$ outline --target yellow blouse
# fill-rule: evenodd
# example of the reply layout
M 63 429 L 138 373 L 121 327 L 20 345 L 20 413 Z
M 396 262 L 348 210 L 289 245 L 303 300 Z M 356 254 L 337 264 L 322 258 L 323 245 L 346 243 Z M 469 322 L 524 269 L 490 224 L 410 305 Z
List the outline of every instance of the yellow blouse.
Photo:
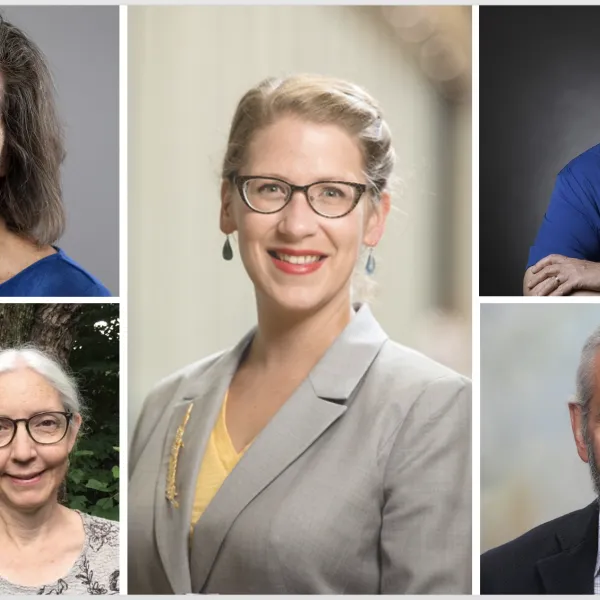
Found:
M 235 449 L 226 427 L 226 411 L 228 392 L 225 397 L 219 416 L 210 436 L 197 479 L 191 519 L 191 529 L 195 526 L 208 505 L 216 494 L 226 478 L 232 471 L 243 455 L 247 447 L 239 453 Z

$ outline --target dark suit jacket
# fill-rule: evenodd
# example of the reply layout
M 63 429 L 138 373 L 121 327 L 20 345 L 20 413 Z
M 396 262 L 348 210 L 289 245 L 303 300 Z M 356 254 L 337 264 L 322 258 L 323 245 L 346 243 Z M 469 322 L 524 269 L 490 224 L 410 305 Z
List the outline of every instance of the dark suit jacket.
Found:
M 593 580 L 598 548 L 598 503 L 595 502 L 585 508 L 571 513 L 539 526 L 510 542 L 487 552 L 481 556 L 481 594 L 594 594 Z

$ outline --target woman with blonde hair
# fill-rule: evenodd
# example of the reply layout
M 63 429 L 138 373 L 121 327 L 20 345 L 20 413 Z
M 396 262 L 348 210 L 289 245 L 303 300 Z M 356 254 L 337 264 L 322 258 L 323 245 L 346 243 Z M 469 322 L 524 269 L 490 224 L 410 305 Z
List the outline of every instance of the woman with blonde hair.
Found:
M 382 236 L 390 204 L 389 181 L 395 164 L 390 131 L 375 100 L 358 85 L 327 77 L 300 75 L 264 81 L 243 96 L 234 115 L 222 171 L 220 228 L 225 235 L 222 258 L 233 259 L 230 236 L 236 232 L 240 257 L 255 289 L 258 324 L 235 347 L 186 367 L 158 384 L 143 407 L 130 452 L 129 525 L 129 592 L 151 594 L 185 593 L 330 594 L 470 593 L 471 553 L 470 381 L 425 357 L 390 340 L 365 304 L 352 303 L 352 280 L 359 261 L 370 275 L 375 269 L 374 249 Z
M 25 594 L 47 595 L 116 594 L 119 590 L 119 539 L 117 523 L 69 509 L 59 503 L 58 496 L 66 476 L 70 453 L 74 446 L 82 422 L 80 402 L 75 384 L 56 361 L 35 348 L 0 350 L 0 595 L 5 596 Z

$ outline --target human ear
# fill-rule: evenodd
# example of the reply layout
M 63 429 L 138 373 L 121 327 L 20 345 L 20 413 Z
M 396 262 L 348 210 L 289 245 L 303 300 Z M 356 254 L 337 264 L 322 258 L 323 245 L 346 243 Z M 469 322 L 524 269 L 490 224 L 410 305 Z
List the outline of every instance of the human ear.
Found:
M 81 426 L 82 420 L 80 413 L 75 413 L 72 418 L 69 429 L 69 433 L 68 452 L 70 453 L 74 446 Z
M 570 402 L 569 407 L 570 417 L 572 430 L 578 454 L 582 461 L 589 462 L 589 457 L 586 443 L 582 429 L 583 417 L 582 412 L 582 408 L 577 402 Z
M 237 228 L 233 213 L 233 207 L 232 203 L 236 192 L 232 183 L 228 180 L 223 180 L 221 186 L 221 198 L 220 221 L 220 228 L 223 233 L 227 235 L 232 234 Z
M 391 208 L 391 196 L 389 192 L 382 192 L 376 205 L 371 204 L 368 210 L 367 220 L 363 242 L 366 246 L 374 247 L 378 244 L 384 232 L 386 220 Z

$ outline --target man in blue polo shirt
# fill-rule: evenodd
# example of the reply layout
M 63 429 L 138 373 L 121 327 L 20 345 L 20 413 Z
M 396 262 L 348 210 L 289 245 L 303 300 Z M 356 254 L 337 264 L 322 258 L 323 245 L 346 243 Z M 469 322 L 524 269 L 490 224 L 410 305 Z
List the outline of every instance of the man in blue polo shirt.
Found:
M 524 280 L 524 295 L 544 296 L 589 295 L 600 294 L 600 143 L 574 159 L 559 173 L 550 202 L 534 244 L 531 248 Z

